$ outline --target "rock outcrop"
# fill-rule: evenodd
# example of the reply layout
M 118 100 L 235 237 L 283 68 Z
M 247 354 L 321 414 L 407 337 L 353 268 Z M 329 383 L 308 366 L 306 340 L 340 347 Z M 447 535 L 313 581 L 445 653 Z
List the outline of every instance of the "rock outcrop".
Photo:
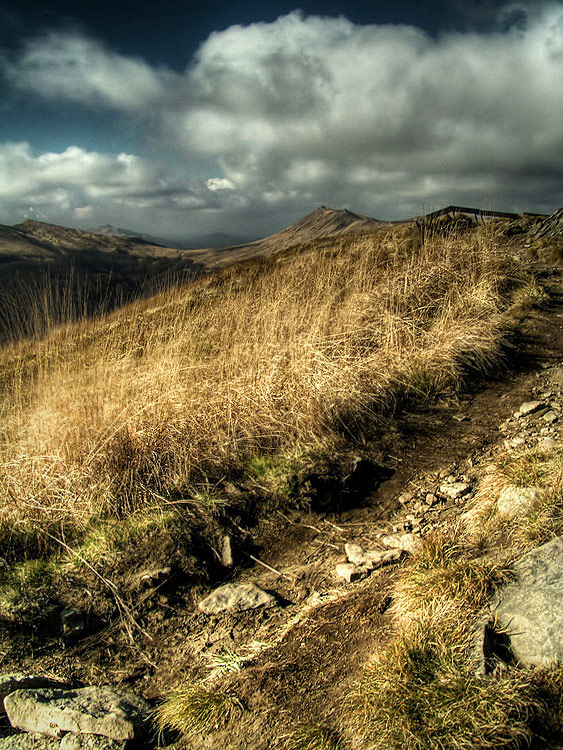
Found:
M 556 662 L 563 663 L 563 537 L 558 537 L 533 550 L 520 559 L 514 566 L 515 580 L 504 587 L 499 595 L 495 612 L 496 618 L 501 627 L 505 629 L 510 639 L 510 646 L 515 658 L 524 666 L 552 664 Z
M 139 732 L 150 709 L 149 704 L 133 693 L 113 687 L 102 687 L 93 686 L 74 690 L 67 690 L 51 688 L 39 689 L 21 689 L 8 694 L 4 700 L 5 710 L 12 727 L 28 732 L 34 732 L 53 737 L 61 737 L 67 732 L 78 734 L 84 733 L 101 735 L 114 740 L 126 740 L 134 738 Z

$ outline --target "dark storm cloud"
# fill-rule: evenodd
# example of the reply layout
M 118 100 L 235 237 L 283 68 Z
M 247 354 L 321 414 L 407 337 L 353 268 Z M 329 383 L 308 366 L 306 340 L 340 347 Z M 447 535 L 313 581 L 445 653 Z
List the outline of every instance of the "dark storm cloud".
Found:
M 87 107 L 102 106 L 123 112 L 138 129 L 146 128 L 149 114 L 152 139 L 176 150 L 179 163 L 173 177 L 162 166 L 142 158 L 71 152 L 65 155 L 25 153 L 23 177 L 11 182 L 8 175 L 14 144 L 0 150 L 0 190 L 13 205 L 27 206 L 33 196 L 41 195 L 47 209 L 49 191 L 77 214 L 110 209 L 110 202 L 123 201 L 122 211 L 143 209 L 148 223 L 171 221 L 182 206 L 190 207 L 192 220 L 204 227 L 221 213 L 239 226 L 261 214 L 281 220 L 318 203 L 343 204 L 384 217 L 400 217 L 453 201 L 519 209 L 552 209 L 563 203 L 563 7 L 558 3 L 546 5 L 513 3 L 503 10 L 481 3 L 481 11 L 495 14 L 494 30 L 444 33 L 435 38 L 410 26 L 355 25 L 343 18 L 305 17 L 296 12 L 269 23 L 235 26 L 208 37 L 182 75 L 111 51 L 97 41 L 74 34 L 50 34 L 30 40 L 18 58 L 4 64 L 4 75 L 12 87 L 52 101 L 69 100 Z M 198 164 L 216 162 L 217 171 L 198 183 L 182 177 Z M 45 182 L 45 163 L 50 161 L 53 176 Z M 72 163 L 89 166 L 72 170 Z

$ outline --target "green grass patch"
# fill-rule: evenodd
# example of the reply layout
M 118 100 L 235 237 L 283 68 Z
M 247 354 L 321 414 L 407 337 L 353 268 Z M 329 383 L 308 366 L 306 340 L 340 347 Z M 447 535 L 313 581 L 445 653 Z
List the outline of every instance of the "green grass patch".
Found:
M 53 585 L 59 573 L 59 563 L 53 560 L 31 559 L 17 564 L 0 572 L 0 617 L 12 622 L 23 623 L 35 623 L 41 621 L 50 614 L 50 596 Z

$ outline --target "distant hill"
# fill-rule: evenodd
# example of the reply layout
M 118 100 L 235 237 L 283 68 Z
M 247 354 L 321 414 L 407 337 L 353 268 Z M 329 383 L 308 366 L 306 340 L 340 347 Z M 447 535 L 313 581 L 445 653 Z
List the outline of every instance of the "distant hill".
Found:
M 203 266 L 179 250 L 160 246 L 136 237 L 94 233 L 41 222 L 29 220 L 14 226 L 0 225 L 0 340 L 40 332 L 47 324 L 46 315 L 51 316 L 51 321 L 109 310 L 134 298 L 152 293 L 164 285 L 200 275 L 204 270 Z M 48 297 L 50 312 L 38 309 Z
M 220 267 L 234 262 L 256 257 L 266 257 L 289 247 L 321 237 L 340 235 L 355 232 L 376 231 L 392 223 L 383 221 L 342 209 L 337 210 L 324 206 L 320 206 L 293 224 L 281 231 L 262 239 L 247 243 L 222 248 L 215 250 L 203 250 L 190 252 L 191 257 L 198 260 L 209 267 Z
M 184 240 L 180 240 L 160 237 L 136 232 L 132 230 L 113 226 L 109 224 L 105 224 L 91 231 L 96 234 L 108 235 L 120 237 L 132 237 L 146 241 L 154 245 L 159 245 L 175 249 L 186 249 L 219 248 L 236 245 L 253 240 L 224 232 L 216 232 L 200 235 L 189 236 Z

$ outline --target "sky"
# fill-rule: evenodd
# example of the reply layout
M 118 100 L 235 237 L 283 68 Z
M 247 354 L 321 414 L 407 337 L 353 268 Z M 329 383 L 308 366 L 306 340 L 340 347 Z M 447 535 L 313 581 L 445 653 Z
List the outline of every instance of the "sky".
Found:
M 196 4 L 174 0 L 146 3 L 123 0 L 53 0 L 48 6 L 30 0 L 0 1 L 0 223 L 13 224 L 28 218 L 87 229 L 108 224 L 179 241 L 217 231 L 252 239 L 279 230 L 321 204 L 391 220 L 406 218 L 451 204 L 510 211 L 551 212 L 563 205 L 563 0 L 514 2 L 492 0 L 366 1 L 211 0 Z

